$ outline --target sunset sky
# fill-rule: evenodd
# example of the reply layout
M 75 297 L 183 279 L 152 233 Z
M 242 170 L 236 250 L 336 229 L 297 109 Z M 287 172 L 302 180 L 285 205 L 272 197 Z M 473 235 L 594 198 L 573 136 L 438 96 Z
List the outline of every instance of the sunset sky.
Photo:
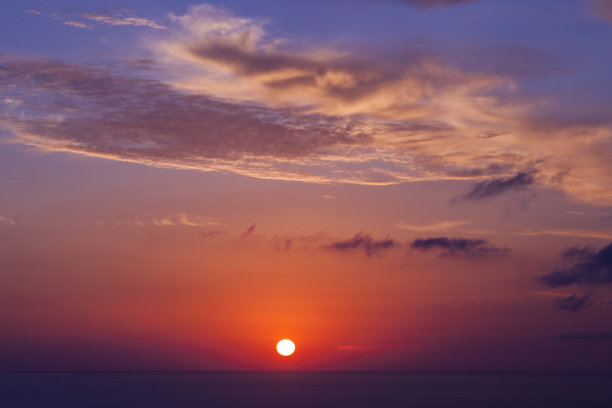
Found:
M 232 0 L 203 4 L 180 0 L 2 0 L 0 8 L 0 370 L 387 370 L 606 371 L 612 365 L 612 0 Z M 275 343 L 285 337 L 296 342 L 296 354 L 285 358 L 276 354 Z

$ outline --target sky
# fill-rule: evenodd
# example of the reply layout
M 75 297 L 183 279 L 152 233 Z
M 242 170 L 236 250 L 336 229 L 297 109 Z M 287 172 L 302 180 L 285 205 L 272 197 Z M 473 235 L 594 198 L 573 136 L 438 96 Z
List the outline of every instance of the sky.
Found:
M 0 3 L 0 370 L 405 370 L 593 372 L 608 371 L 612 363 L 612 64 L 612 0 L 363 0 L 223 1 L 207 3 L 161 0 L 7 0 Z M 288 358 L 277 355 L 274 344 L 285 337 L 294 340 L 297 352 Z

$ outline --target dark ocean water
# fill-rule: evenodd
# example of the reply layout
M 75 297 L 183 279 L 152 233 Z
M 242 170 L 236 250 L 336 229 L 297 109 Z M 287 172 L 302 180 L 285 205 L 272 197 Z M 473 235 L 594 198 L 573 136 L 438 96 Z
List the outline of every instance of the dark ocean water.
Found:
M 552 407 L 556 408 L 571 407 L 612 407 L 612 376 L 530 375 L 441 374 L 337 372 L 137 372 L 129 373 L 0 373 L 0 408 L 38 407 L 81 408 L 111 407 L 115 408 L 198 407 L 383 407 L 489 407 Z

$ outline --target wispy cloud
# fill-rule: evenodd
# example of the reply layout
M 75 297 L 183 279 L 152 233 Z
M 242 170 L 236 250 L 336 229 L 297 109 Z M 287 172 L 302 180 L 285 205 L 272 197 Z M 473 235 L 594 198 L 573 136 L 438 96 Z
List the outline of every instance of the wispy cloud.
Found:
M 211 231 L 200 231 L 199 233 L 200 237 L 204 238 L 205 239 L 222 234 L 223 234 L 223 231 L 215 230 Z
M 256 226 L 254 223 L 253 225 L 249 226 L 244 232 L 239 235 L 240 239 L 245 239 L 252 235 L 255 232 Z
M 377 172 L 351 172 L 352 161 L 362 162 L 363 155 L 374 154 L 374 150 L 368 147 L 372 138 L 367 128 L 356 119 L 310 115 L 298 115 L 290 110 L 273 110 L 251 104 L 220 101 L 209 97 L 181 93 L 159 82 L 118 76 L 100 69 L 51 61 L 4 60 L 0 73 L 0 81 L 19 93 L 24 101 L 17 110 L 13 109 L 0 122 L 14 133 L 17 141 L 46 150 L 71 152 L 117 160 L 136 162 L 155 166 L 220 171 L 227 170 L 255 177 L 327 182 L 335 169 L 340 180 L 375 184 L 390 180 Z M 345 153 L 349 159 L 340 158 Z
M 152 215 L 124 220 L 112 221 L 96 220 L 95 224 L 99 226 L 123 226 L 142 227 L 146 226 L 165 227 L 197 227 L 218 226 L 226 224 L 223 221 L 216 218 L 204 217 L 199 215 L 189 214 L 182 212 L 158 216 Z
M 573 294 L 565 298 L 557 299 L 557 306 L 559 309 L 568 311 L 572 312 L 576 312 L 580 310 L 589 305 L 590 297 L 591 299 L 591 294 L 577 295 Z
M 118 10 L 114 11 L 110 11 L 94 13 L 88 13 L 80 14 L 79 16 L 85 19 L 105 24 L 116 26 L 141 26 L 148 27 L 160 30 L 166 28 L 166 27 L 148 19 L 131 15 L 131 12 L 124 10 Z
M 537 279 L 548 287 L 563 287 L 573 285 L 604 285 L 612 283 L 612 243 L 597 251 L 587 248 L 576 248 L 563 252 L 563 261 L 569 265 L 557 268 L 550 273 L 542 276 Z
M 16 226 L 16 222 L 11 218 L 6 216 L 1 216 L 0 214 L 0 224 L 4 224 L 12 226 Z
M 522 172 L 512 177 L 500 178 L 495 178 L 477 183 L 467 193 L 457 198 L 460 200 L 480 200 L 498 196 L 509 191 L 515 191 L 524 189 L 532 185 L 535 181 L 534 176 L 528 173 Z
M 439 237 L 433 238 L 422 238 L 416 239 L 410 244 L 410 248 L 421 251 L 435 251 L 439 252 L 441 256 L 450 256 L 454 257 L 461 256 L 472 258 L 497 257 L 505 256 L 510 250 L 506 248 L 500 248 L 489 244 L 487 240 L 479 239 L 455 238 Z
M 606 108 L 600 106 L 585 116 L 566 108 L 567 100 L 522 94 L 513 72 L 480 69 L 477 63 L 452 65 L 448 56 L 420 49 L 405 49 L 401 57 L 382 58 L 379 54 L 322 46 L 304 46 L 304 42 L 276 36 L 267 31 L 265 20 L 239 16 L 208 4 L 189 8 L 184 15 L 170 15 L 171 24 L 148 41 L 158 66 L 170 66 L 172 71 L 148 71 L 145 79 L 122 76 L 98 67 L 47 61 L 3 58 L 0 79 L 12 98 L 24 101 L 19 106 L 7 105 L 0 124 L 13 132 L 16 141 L 46 150 L 63 151 L 157 166 L 214 171 L 229 171 L 254 177 L 321 182 L 343 182 L 378 185 L 425 180 L 472 180 L 479 182 L 465 197 L 471 201 L 518 189 L 544 187 L 563 190 L 579 200 L 602 204 L 612 203 L 612 165 L 607 154 L 612 143 L 612 121 Z M 148 25 L 123 10 L 79 14 L 83 23 Z M 509 56 L 502 52 L 506 60 L 517 60 L 517 49 Z M 524 170 L 538 168 L 537 175 Z
M 420 224 L 418 225 L 401 222 L 397 225 L 398 228 L 411 231 L 420 232 L 433 232 L 437 231 L 454 229 L 471 223 L 470 221 L 441 221 L 430 224 Z
M 449 125 L 433 119 L 435 113 L 442 114 L 444 97 L 446 104 L 462 101 L 468 103 L 471 95 L 484 94 L 492 90 L 510 87 L 512 83 L 506 78 L 472 72 L 463 72 L 458 68 L 443 64 L 425 53 L 414 51 L 410 57 L 395 64 L 382 64 L 374 60 L 356 56 L 347 50 L 337 50 L 323 47 L 298 50 L 285 46 L 292 41 L 284 38 L 273 38 L 266 32 L 266 20 L 235 16 L 229 11 L 209 5 L 192 6 L 186 15 L 170 15 L 178 29 L 166 40 L 156 42 L 153 47 L 160 57 L 203 69 L 211 74 L 181 81 L 176 84 L 194 90 L 205 90 L 216 95 L 244 100 L 258 100 L 274 106 L 285 106 L 289 104 L 320 113 L 339 114 L 365 114 L 394 119 L 417 119 L 427 115 L 427 122 L 401 126 L 406 133 L 412 128 L 422 134 L 451 131 Z
M 575 229 L 569 229 L 565 230 L 531 230 L 515 232 L 514 234 L 524 236 L 554 235 L 557 236 L 577 237 L 586 238 L 593 238 L 605 240 L 612 240 L 612 233 L 604 231 L 591 230 Z
M 338 251 L 348 251 L 361 249 L 369 257 L 380 253 L 381 251 L 391 249 L 397 246 L 397 242 L 390 238 L 380 239 L 379 240 L 372 238 L 370 234 L 360 232 L 351 238 L 350 239 L 334 241 L 324 247 L 325 248 Z
M 123 9 L 118 9 L 104 10 L 97 12 L 83 13 L 76 10 L 65 9 L 46 12 L 38 10 L 25 10 L 26 13 L 38 15 L 47 14 L 52 20 L 60 21 L 64 24 L 80 28 L 92 28 L 85 21 L 114 26 L 138 26 L 147 27 L 159 30 L 165 29 L 166 27 L 146 18 L 138 17 L 131 11 Z
M 300 249 L 316 249 L 321 247 L 321 245 L 328 244 L 334 240 L 328 236 L 329 235 L 321 231 L 312 235 L 294 235 L 290 236 L 284 235 L 274 235 L 270 240 L 275 250 L 284 251 L 295 248 Z
M 152 221 L 153 225 L 160 226 L 180 226 L 199 227 L 215 225 L 222 225 L 223 223 L 218 220 L 199 216 L 191 215 L 184 213 L 176 213 L 164 217 L 158 218 L 154 218 Z
M 91 27 L 86 24 L 82 22 L 74 21 L 64 21 L 63 24 L 80 28 L 86 29 L 90 29 Z
M 612 233 L 604 231 L 589 230 L 575 229 L 568 229 L 566 230 L 545 230 L 533 231 L 529 230 L 525 231 L 514 232 L 515 235 L 520 235 L 528 237 L 532 237 L 540 235 L 556 235 L 562 237 L 596 238 L 599 239 L 608 240 L 612 239 Z

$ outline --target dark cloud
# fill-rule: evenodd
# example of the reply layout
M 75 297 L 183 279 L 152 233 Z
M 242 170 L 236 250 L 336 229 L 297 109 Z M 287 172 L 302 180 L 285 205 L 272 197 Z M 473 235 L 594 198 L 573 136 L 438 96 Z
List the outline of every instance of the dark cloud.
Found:
M 420 8 L 424 9 L 453 6 L 468 3 L 474 2 L 480 0 L 395 0 L 395 1 L 411 5 Z
M 568 266 L 555 269 L 554 271 L 537 279 L 548 287 L 558 287 L 569 286 L 574 284 L 583 285 L 600 285 L 612 283 L 612 243 L 596 252 L 587 248 L 571 248 L 567 250 L 562 254 L 565 261 L 571 261 Z
M 254 232 L 256 228 L 256 225 L 254 224 L 250 226 L 249 226 L 247 230 L 243 232 L 240 236 L 240 239 L 244 239 L 252 235 Z
M 416 239 L 409 245 L 413 249 L 423 251 L 440 251 L 441 256 L 464 256 L 478 258 L 490 256 L 494 256 L 498 257 L 506 255 L 510 250 L 506 248 L 499 248 L 489 244 L 487 240 L 479 239 L 454 238 L 442 237 L 434 237 L 436 238 Z
M 203 238 L 209 238 L 223 233 L 222 231 L 214 230 L 212 231 L 203 231 L 199 232 L 199 235 Z
M 532 174 L 523 172 L 521 172 L 512 177 L 502 178 L 496 178 L 477 183 L 470 191 L 458 198 L 461 200 L 479 200 L 497 196 L 509 191 L 520 190 L 525 188 L 533 184 L 535 180 Z
M 557 307 L 560 309 L 572 312 L 576 312 L 589 305 L 589 301 L 591 297 L 590 293 L 580 296 L 574 295 L 564 298 L 557 300 Z
M 589 247 L 570 247 L 562 252 L 562 258 L 569 260 L 583 260 L 588 259 L 593 256 L 596 252 L 595 250 Z
M 363 233 L 360 232 L 350 239 L 339 241 L 334 241 L 324 247 L 329 249 L 341 251 L 346 251 L 359 249 L 363 249 L 365 253 L 368 257 L 378 253 L 379 251 L 393 248 L 398 245 L 394 240 L 389 238 L 378 240 L 373 239 L 369 234 Z
M 607 332 L 590 332 L 568 333 L 563 333 L 555 335 L 553 338 L 560 340 L 612 340 L 612 330 Z

